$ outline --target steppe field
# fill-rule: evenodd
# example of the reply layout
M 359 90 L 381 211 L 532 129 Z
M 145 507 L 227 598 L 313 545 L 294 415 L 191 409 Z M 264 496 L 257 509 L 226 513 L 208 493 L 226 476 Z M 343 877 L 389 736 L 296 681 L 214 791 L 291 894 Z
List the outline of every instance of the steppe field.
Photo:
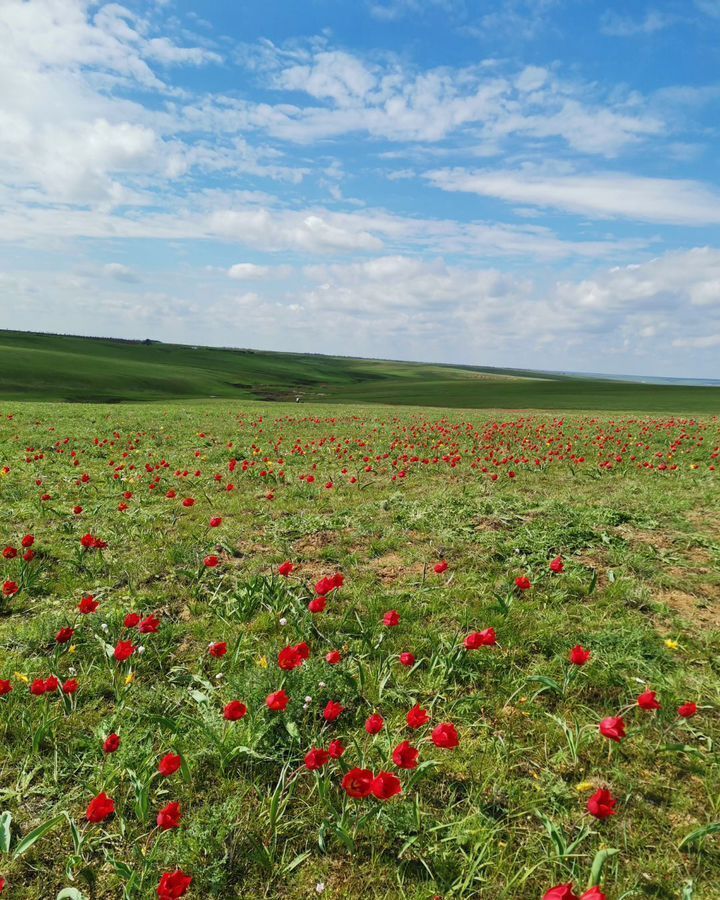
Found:
M 0 868 L 9 898 L 233 898 L 535 898 L 606 897 L 705 900 L 720 897 L 719 663 L 720 579 L 720 424 L 713 414 L 506 411 L 217 400 L 111 405 L 38 403 L 7 399 L 0 402 L 1 597 L 0 616 Z

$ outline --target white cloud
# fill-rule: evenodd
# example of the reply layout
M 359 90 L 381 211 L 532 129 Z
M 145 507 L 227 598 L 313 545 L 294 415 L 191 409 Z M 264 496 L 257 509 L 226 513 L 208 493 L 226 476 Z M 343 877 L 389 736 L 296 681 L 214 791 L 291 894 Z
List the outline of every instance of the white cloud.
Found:
M 381 0 L 371 0 L 369 7 L 370 14 L 375 18 L 381 21 L 395 21 L 410 15 L 419 15 L 425 13 L 430 9 L 439 9 L 447 13 L 451 12 L 456 7 L 462 6 L 462 0 Z
M 701 12 L 714 18 L 720 18 L 720 0 L 695 0 L 695 7 Z
M 228 277 L 238 280 L 249 280 L 265 278 L 271 271 L 270 267 L 249 263 L 238 263 L 230 267 L 227 272 Z
M 266 278 L 251 291 L 229 289 L 226 272 L 182 271 L 145 276 L 143 286 L 128 284 L 108 289 L 77 273 L 17 272 L 1 278 L 4 301 L 13 311 L 14 327 L 31 327 L 42 311 L 44 328 L 86 331 L 90 313 L 94 330 L 109 322 L 123 322 L 121 332 L 129 337 L 146 332 L 161 339 L 229 344 L 228 331 L 242 316 L 244 345 L 303 350 L 319 350 L 318 335 L 332 335 L 332 352 L 547 368 L 549 347 L 558 365 L 579 370 L 597 367 L 592 347 L 601 347 L 604 370 L 688 375 L 687 349 L 693 349 L 693 374 L 714 374 L 720 330 L 720 249 L 703 247 L 667 253 L 641 263 L 597 269 L 588 277 L 551 279 L 451 263 L 439 256 L 420 258 L 397 253 L 354 262 L 314 265 L 286 272 L 285 279 Z
M 675 339 L 672 343 L 673 347 L 695 349 L 707 349 L 720 346 L 720 333 L 716 334 L 706 335 L 694 338 L 681 338 Z
M 641 34 L 652 35 L 673 25 L 678 21 L 677 16 L 657 10 L 648 10 L 642 19 L 635 19 L 619 14 L 614 11 L 609 10 L 602 16 L 600 31 L 606 35 L 618 37 L 631 37 Z
M 302 92 L 315 101 L 256 105 L 223 100 L 237 123 L 260 129 L 282 140 L 305 143 L 357 133 L 398 141 L 435 143 L 463 130 L 473 135 L 476 152 L 499 153 L 499 143 L 513 136 L 529 136 L 539 139 L 556 139 L 581 152 L 613 157 L 626 147 L 663 132 L 666 127 L 660 118 L 644 109 L 637 95 L 624 95 L 620 88 L 604 94 L 597 86 L 564 81 L 545 68 L 527 65 L 514 73 L 502 74 L 497 64 L 458 68 L 442 67 L 416 72 L 393 59 L 366 61 L 346 52 L 317 49 L 285 50 L 266 43 L 250 62 L 278 90 Z M 195 115 L 219 118 L 210 105 Z
M 104 265 L 102 270 L 104 275 L 115 280 L 129 282 L 135 282 L 140 280 L 134 270 L 124 264 L 113 262 Z
M 434 170 L 426 176 L 435 186 L 447 191 L 459 191 L 497 198 L 514 203 L 528 204 L 598 218 L 621 218 L 649 222 L 694 226 L 700 226 L 720 223 L 720 194 L 700 183 L 688 180 L 641 177 L 625 173 L 601 172 L 586 174 L 546 174 L 529 168 L 517 171 L 499 170 L 480 170 L 474 171 L 459 168 Z

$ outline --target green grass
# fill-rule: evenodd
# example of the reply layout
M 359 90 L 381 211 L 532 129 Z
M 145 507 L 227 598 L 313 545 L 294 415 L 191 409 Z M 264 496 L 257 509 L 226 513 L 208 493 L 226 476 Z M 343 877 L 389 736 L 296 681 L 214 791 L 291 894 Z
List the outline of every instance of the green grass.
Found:
M 300 395 L 304 400 L 335 404 L 349 402 L 466 408 L 645 410 L 649 412 L 717 413 L 720 409 L 720 388 L 635 384 L 486 367 L 450 366 L 313 355 L 140 343 L 5 331 L 0 333 L 0 398 L 22 400 L 56 400 L 78 402 L 116 402 L 211 398 L 291 400 Z
M 0 611 L 0 678 L 12 681 L 13 692 L 0 698 L 0 813 L 10 813 L 9 851 L 0 856 L 8 897 L 47 900 L 72 885 L 86 898 L 152 898 L 161 873 L 179 866 L 194 878 L 189 898 L 310 898 L 322 881 L 326 900 L 365 898 L 539 898 L 553 885 L 572 880 L 581 894 L 603 849 L 614 849 L 600 875 L 608 898 L 720 898 L 720 848 L 717 834 L 684 843 L 689 835 L 720 821 L 719 761 L 720 540 L 717 419 L 587 414 L 516 416 L 464 411 L 213 401 L 112 406 L 4 402 L 0 405 L 1 545 L 19 546 L 24 533 L 36 535 L 35 560 L 0 559 L 0 582 L 16 580 L 21 589 Z M 405 738 L 420 748 L 421 770 L 399 771 L 404 793 L 387 802 L 349 800 L 339 787 L 343 772 L 354 766 L 396 772 L 390 751 Z M 405 725 L 405 714 L 416 702 L 459 729 L 460 747 L 443 751 Z M 305 607 L 318 577 L 339 571 L 347 580 L 324 614 L 311 616 Z M 73 701 L 30 696 L 27 681 L 52 674 L 81 683 Z M 342 737 L 348 753 L 316 775 L 303 767 L 304 754 Z M 587 815 L 586 798 L 603 785 L 618 798 L 617 815 L 602 823 Z M 84 822 L 87 803 L 101 790 L 115 798 L 117 814 L 102 825 Z M 599 720 L 627 709 L 628 738 L 613 746 L 597 732 Z M 304 667 L 282 674 L 276 654 L 304 640 L 313 652 Z M 155 815 L 168 801 L 180 801 L 184 817 L 178 830 L 158 832 Z M 160 631 L 141 636 L 122 627 L 130 611 L 158 615 Z M 469 653 L 461 647 L 465 634 L 493 626 L 500 644 Z M 171 750 L 183 755 L 183 769 L 167 780 L 153 774 L 159 758 Z M 146 650 L 120 665 L 105 652 L 124 636 Z M 222 706 L 235 697 L 248 704 L 249 715 L 238 723 L 223 723 Z M 269 713 L 264 697 L 283 685 L 292 699 L 287 713 Z M 646 686 L 657 691 L 663 710 L 644 714 L 633 705 Z M 320 712 L 329 698 L 348 707 L 336 725 L 325 725 Z M 578 642 L 593 652 L 585 668 L 571 669 L 567 652 Z M 88 532 L 109 542 L 103 552 L 81 552 L 79 539 Z M 362 723 L 376 709 L 387 721 L 379 736 L 368 736 Z M 80 617 L 76 604 L 88 592 L 101 601 L 98 613 Z M 104 757 L 101 742 L 113 731 L 122 737 L 119 752 Z M 681 721 L 675 709 L 689 699 L 701 707 L 696 718 Z M 23 853 L 22 839 L 45 822 L 53 827 Z M 212 659 L 207 643 L 227 640 L 228 656 Z M 273 574 L 286 558 L 299 566 L 288 580 Z M 401 614 L 400 626 L 384 629 L 381 617 L 392 608 Z M 54 646 L 59 628 L 73 625 L 72 643 Z M 331 648 L 343 651 L 343 663 L 332 668 L 323 659 Z M 534 586 L 522 594 L 513 587 L 517 575 L 528 575 Z M 417 655 L 412 671 L 397 664 L 402 650 Z M 560 553 L 566 572 L 552 576 L 547 563 Z M 201 563 L 212 552 L 222 561 L 212 570 Z M 441 558 L 450 564 L 442 576 L 432 570 Z

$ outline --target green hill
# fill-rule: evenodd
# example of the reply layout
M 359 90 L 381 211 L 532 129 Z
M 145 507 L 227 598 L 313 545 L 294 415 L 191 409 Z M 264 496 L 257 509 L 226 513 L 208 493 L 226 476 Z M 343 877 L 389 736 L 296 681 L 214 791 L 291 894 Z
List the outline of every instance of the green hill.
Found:
M 595 409 L 695 413 L 720 411 L 720 388 L 639 384 L 508 369 L 430 364 L 237 349 L 198 347 L 151 342 L 0 331 L 0 395 L 2 399 L 83 402 L 109 402 L 221 398 L 291 400 L 298 396 L 307 401 L 376 403 L 464 408 Z

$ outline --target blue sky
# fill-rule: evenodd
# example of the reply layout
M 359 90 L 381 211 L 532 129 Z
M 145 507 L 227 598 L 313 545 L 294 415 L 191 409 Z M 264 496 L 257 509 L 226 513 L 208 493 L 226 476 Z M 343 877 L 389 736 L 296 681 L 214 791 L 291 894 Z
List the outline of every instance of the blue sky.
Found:
M 5 327 L 236 346 L 496 365 L 717 378 L 720 355 L 720 62 L 720 0 L 615 3 L 596 0 L 301 0 L 92 3 L 81 0 L 3 0 L 0 13 L 0 322 Z

